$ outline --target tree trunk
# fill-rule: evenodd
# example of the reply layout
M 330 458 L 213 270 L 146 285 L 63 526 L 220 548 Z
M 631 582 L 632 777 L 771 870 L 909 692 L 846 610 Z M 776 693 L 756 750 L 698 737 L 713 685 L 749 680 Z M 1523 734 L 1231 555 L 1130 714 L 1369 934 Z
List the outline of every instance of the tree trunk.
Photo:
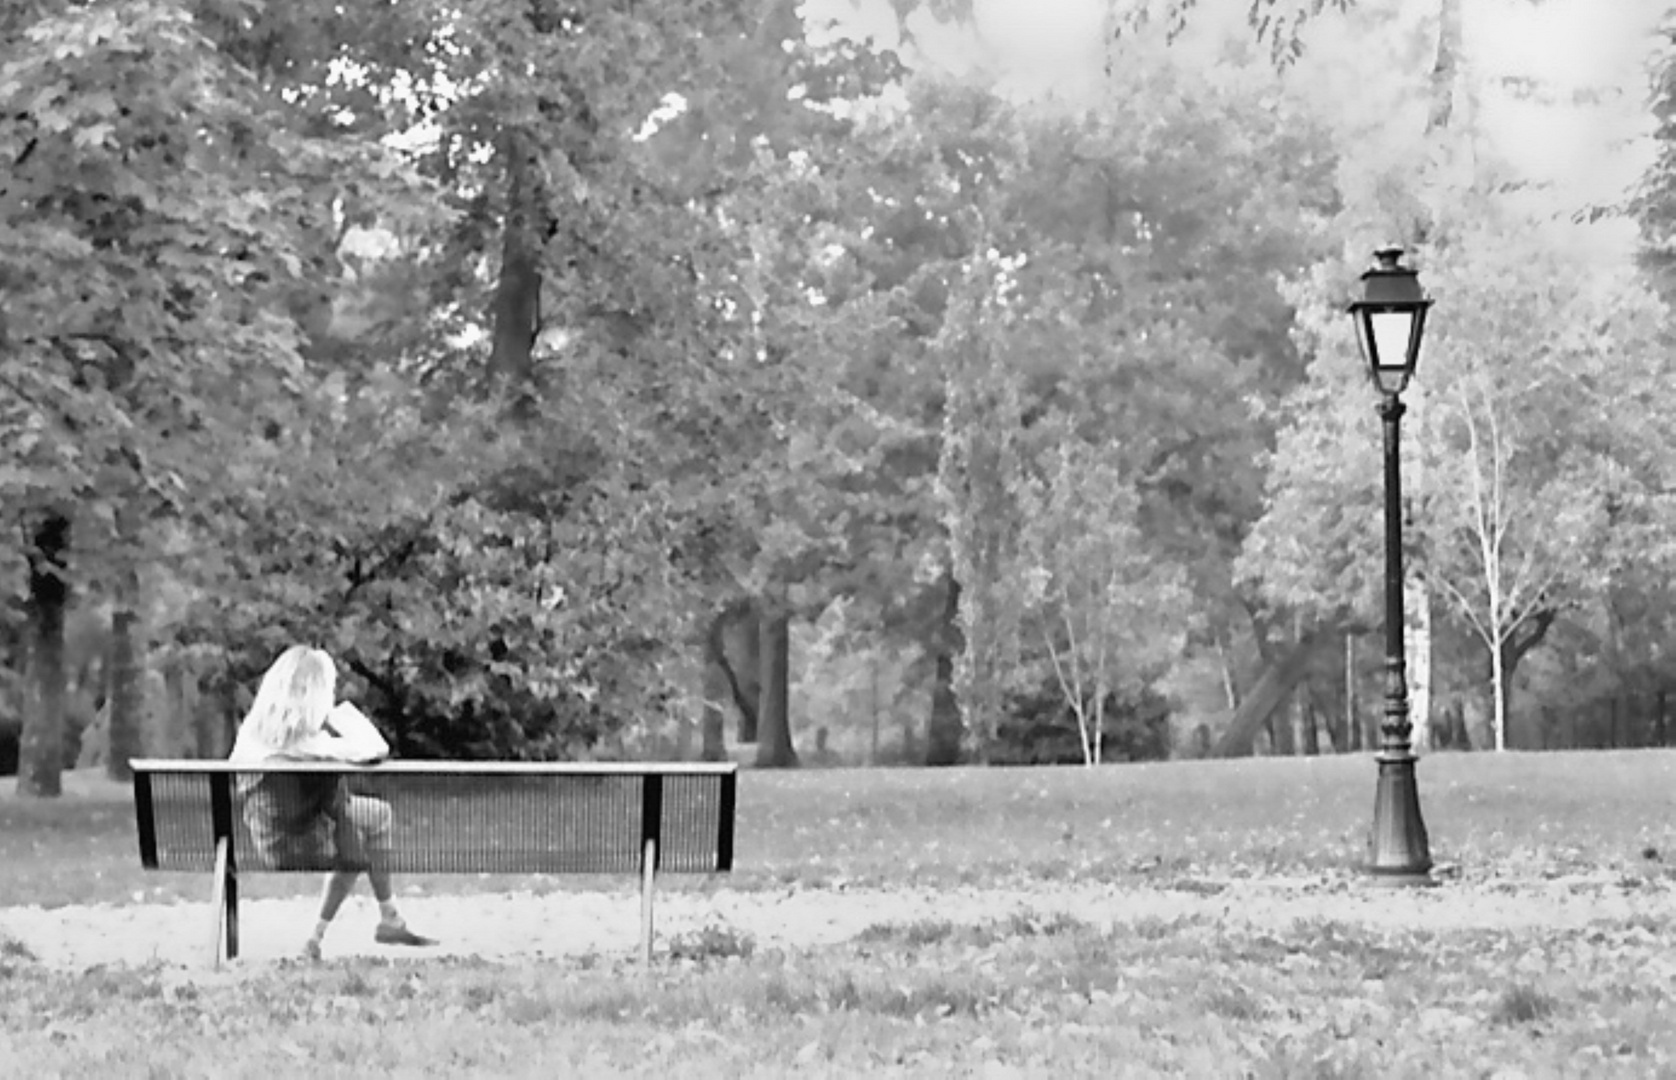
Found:
M 1293 689 L 1305 674 L 1316 652 L 1333 639 L 1333 635 L 1320 629 L 1310 631 L 1277 662 L 1271 664 L 1247 694 L 1216 745 L 1215 755 L 1219 757 L 1246 756 L 1252 754 L 1255 737 L 1273 715 L 1288 699 Z
M 198 757 L 205 759 L 218 759 L 230 752 L 231 745 L 226 741 L 227 717 L 231 707 L 226 694 L 219 692 L 205 692 L 201 674 L 196 668 L 191 674 L 190 683 L 195 689 L 189 693 L 193 706 L 194 739 Z
M 17 790 L 21 796 L 56 797 L 62 794 L 61 773 L 65 748 L 65 612 L 70 594 L 67 561 L 71 524 L 67 517 L 52 512 L 36 527 L 28 556 L 30 588 L 28 606 L 31 641 L 29 653 L 29 702 L 20 739 Z
M 172 741 L 168 750 L 168 756 L 192 757 L 198 754 L 196 723 L 196 706 L 187 677 L 186 663 L 176 656 L 165 661 L 162 667 L 163 691 L 161 708 L 164 722 L 158 726 L 169 733 Z
M 958 763 L 963 724 L 959 703 L 954 690 L 955 660 L 960 638 L 958 619 L 960 585 L 950 573 L 945 580 L 945 604 L 941 626 L 934 642 L 934 681 L 926 740 L 925 762 L 929 766 L 944 766 Z
M 680 761 L 691 760 L 694 725 L 690 714 L 683 708 L 674 719 L 675 727 L 673 754 L 673 760 Z
M 1513 679 L 1524 656 L 1542 642 L 1558 617 L 1558 609 L 1544 608 L 1527 618 L 1521 619 L 1507 634 L 1492 653 L 1491 676 L 1493 693 L 1495 748 L 1501 750 L 1508 748 L 1508 726 L 1512 708 Z
M 1229 651 L 1224 642 L 1222 635 L 1218 633 L 1216 637 L 1216 645 L 1223 688 L 1228 710 L 1232 712 L 1238 708 L 1240 703 L 1238 688 Z
M 132 606 L 124 603 L 113 612 L 110 651 L 106 772 L 111 779 L 121 781 L 132 780 L 131 758 L 144 756 L 142 740 L 145 705 L 142 678 L 141 651 L 139 641 L 139 616 Z
M 1092 765 L 1102 764 L 1103 754 L 1104 718 L 1105 714 L 1104 706 L 1107 694 L 1106 687 L 1102 681 L 1096 683 L 1096 697 L 1095 701 L 1092 748 Z
M 493 299 L 492 347 L 489 362 L 491 375 L 522 391 L 533 373 L 533 347 L 539 328 L 542 276 L 541 259 L 547 228 L 545 193 L 540 177 L 536 148 L 525 133 L 508 128 L 503 134 L 500 150 L 505 160 L 507 195 L 500 272 Z
M 760 767 L 784 768 L 797 767 L 798 761 L 791 735 L 789 712 L 789 614 L 776 611 L 763 611 L 760 638 L 761 677 L 758 715 L 760 723 L 756 764 Z
M 875 767 L 878 763 L 880 746 L 881 718 L 879 676 L 877 655 L 871 655 L 868 659 L 871 721 L 871 738 L 868 764 Z
M 725 705 L 731 698 L 731 691 L 727 675 L 720 664 L 716 663 L 707 648 L 704 667 L 704 698 L 701 725 L 701 760 L 714 762 L 726 760 L 725 735 Z
M 1345 648 L 1345 698 L 1344 702 L 1345 736 L 1345 748 L 1351 752 L 1360 751 L 1364 746 L 1362 725 L 1357 716 L 1356 674 L 1355 655 L 1355 636 L 1347 632 L 1344 636 Z
M 1265 725 L 1269 735 L 1271 753 L 1277 756 L 1293 757 L 1297 752 L 1294 722 L 1294 710 L 1281 703 L 1270 714 Z
M 1404 599 L 1407 612 L 1405 622 L 1405 664 L 1410 706 L 1411 748 L 1416 754 L 1431 750 L 1432 707 L 1432 655 L 1433 647 L 1431 594 L 1422 580 L 1412 577 L 1404 586 Z
M 746 600 L 727 605 L 712 621 L 706 639 L 710 663 L 718 670 L 726 685 L 726 696 L 731 699 L 738 713 L 737 742 L 748 744 L 758 742 L 761 660 L 758 607 Z
M 1305 756 L 1319 756 L 1320 750 L 1316 711 L 1311 702 L 1303 695 L 1294 695 L 1301 725 L 1302 744 L 1301 749 Z

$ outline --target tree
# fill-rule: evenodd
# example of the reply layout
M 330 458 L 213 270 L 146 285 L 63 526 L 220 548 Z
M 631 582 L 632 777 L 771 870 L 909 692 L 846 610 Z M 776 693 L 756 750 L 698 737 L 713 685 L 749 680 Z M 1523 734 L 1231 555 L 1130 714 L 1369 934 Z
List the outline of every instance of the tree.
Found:
M 63 610 L 74 586 L 128 579 L 152 543 L 145 523 L 189 513 L 188 489 L 217 487 L 219 465 L 237 455 L 261 402 L 282 396 L 296 371 L 298 334 L 283 299 L 302 277 L 301 235 L 312 209 L 304 192 L 311 177 L 330 170 L 347 177 L 357 164 L 291 127 L 284 103 L 270 99 L 179 5 L 158 0 L 124 0 L 94 6 L 37 4 L 0 58 L 0 153 L 10 165 L 0 199 L 0 283 L 8 294 L 0 378 L 15 406 L 0 417 L 8 467 L 0 472 L 0 507 L 26 540 L 6 553 L 28 564 L 37 708 L 31 711 L 23 790 L 48 796 L 57 792 Z
M 898 595 L 914 597 L 914 637 L 931 662 L 933 734 L 939 760 L 953 760 L 957 693 L 937 673 L 962 680 L 960 656 L 996 646 L 994 658 L 973 667 L 1006 684 L 1008 616 L 984 597 L 992 579 L 972 574 L 1018 519 L 994 455 L 1028 457 L 1039 450 L 1022 431 L 1047 409 L 1072 411 L 1082 438 L 1113 441 L 1141 481 L 1146 541 L 1192 571 L 1202 596 L 1223 604 L 1233 594 L 1227 565 L 1256 504 L 1262 430 L 1241 404 L 1242 395 L 1275 396 L 1297 376 L 1296 358 L 1285 331 L 1290 312 L 1273 286 L 1272 267 L 1295 271 L 1314 257 L 1311 225 L 1330 189 L 1330 162 L 1307 121 L 1277 123 L 1241 90 L 1186 88 L 1176 72 L 1138 65 L 1108 102 L 1085 112 L 1054 105 L 1014 107 L 978 81 L 918 79 L 910 85 L 908 111 L 875 119 L 854 144 L 875 150 L 878 161 L 851 159 L 869 229 L 847 229 L 855 270 L 895 317 L 894 348 L 854 348 L 845 388 L 876 417 L 881 459 L 892 472 L 871 471 L 873 504 L 851 503 L 853 520 L 878 526 L 856 536 L 891 558 L 873 561 L 872 582 L 893 582 Z M 934 478 L 942 521 L 927 521 L 912 510 Z M 968 711 L 966 726 L 978 753 L 987 720 Z M 1257 171 L 1272 177 L 1272 184 L 1222 182 Z M 970 559 L 969 576 L 932 572 Z M 962 627 L 985 628 L 964 644 Z
M 1506 745 L 1509 687 L 1519 660 L 1544 638 L 1556 615 L 1601 594 L 1622 574 L 1668 557 L 1666 545 L 1648 540 L 1667 510 L 1659 497 L 1676 455 L 1655 410 L 1668 374 L 1658 331 L 1663 309 L 1626 271 L 1600 275 L 1583 288 L 1560 288 L 1572 278 L 1537 230 L 1477 206 L 1487 225 L 1457 233 L 1450 262 L 1424 271 L 1440 315 L 1430 323 L 1420 378 L 1426 389 L 1429 437 L 1408 451 L 1428 477 L 1424 489 L 1410 494 L 1405 539 L 1412 572 L 1441 594 L 1485 647 L 1493 745 Z M 1354 276 L 1347 266 L 1335 274 L 1322 269 L 1306 290 L 1316 298 L 1301 303 L 1301 327 L 1316 357 L 1311 383 L 1295 394 L 1270 474 L 1268 511 L 1248 542 L 1242 564 L 1271 599 L 1327 618 L 1372 620 L 1381 556 L 1377 548 L 1380 495 L 1366 379 L 1337 300 Z
M 1628 209 L 1638 225 L 1640 236 L 1638 261 L 1648 273 L 1656 289 L 1668 304 L 1676 295 L 1676 17 L 1666 15 L 1658 33 L 1663 40 L 1654 61 L 1650 107 L 1655 123 L 1653 135 L 1657 155 L 1631 194 Z
M 1030 478 L 1020 499 L 1024 536 L 1017 580 L 1025 590 L 1032 621 L 1052 663 L 1055 678 L 1077 722 L 1085 765 L 1100 764 L 1107 702 L 1115 693 L 1137 698 L 1151 676 L 1178 655 L 1185 636 L 1189 595 L 1178 567 L 1155 565 L 1144 547 L 1136 519 L 1140 501 L 1131 481 L 1101 451 L 1070 436 L 1063 438 L 1043 474 Z
M 1676 463 L 1676 447 L 1650 403 L 1670 374 L 1659 338 L 1662 307 L 1628 274 L 1596 280 L 1571 295 L 1555 295 L 1551 283 L 1565 271 L 1557 261 L 1533 256 L 1509 267 L 1499 244 L 1495 262 L 1463 261 L 1443 276 L 1440 286 L 1462 308 L 1440 330 L 1436 349 L 1452 365 L 1439 381 L 1441 458 L 1433 464 L 1429 576 L 1484 643 L 1491 668 L 1493 746 L 1507 747 L 1508 687 L 1519 660 L 1544 637 L 1557 614 L 1609 589 L 1627 556 L 1612 533 L 1633 523 L 1624 504 L 1649 508 Z M 1650 551 L 1628 557 L 1640 562 L 1655 553 Z

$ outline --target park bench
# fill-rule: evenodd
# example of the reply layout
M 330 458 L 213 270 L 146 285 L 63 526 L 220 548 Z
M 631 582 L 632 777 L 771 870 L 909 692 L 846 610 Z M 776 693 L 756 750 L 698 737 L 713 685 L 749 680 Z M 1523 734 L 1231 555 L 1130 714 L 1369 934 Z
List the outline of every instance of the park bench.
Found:
M 330 870 L 328 865 L 268 865 L 253 845 L 238 804 L 236 777 L 261 772 L 327 772 L 348 776 L 352 792 L 381 799 L 391 806 L 393 822 L 387 865 L 394 874 L 462 873 L 639 874 L 641 879 L 641 957 L 649 963 L 653 937 L 653 890 L 656 873 L 722 873 L 732 869 L 737 766 L 731 763 L 565 763 L 393 761 L 368 767 L 316 762 L 233 763 L 226 761 L 137 759 L 132 764 L 141 863 L 151 870 L 211 872 L 215 963 L 238 956 L 238 880 L 240 873 Z

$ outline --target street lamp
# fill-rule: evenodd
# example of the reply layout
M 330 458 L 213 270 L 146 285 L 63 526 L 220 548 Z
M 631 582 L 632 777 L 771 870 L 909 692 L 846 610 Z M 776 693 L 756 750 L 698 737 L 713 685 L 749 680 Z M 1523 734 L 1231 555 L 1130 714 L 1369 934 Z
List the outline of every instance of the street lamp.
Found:
M 1379 410 L 1384 430 L 1385 522 L 1386 573 L 1385 578 L 1386 690 L 1373 829 L 1370 841 L 1370 872 L 1391 883 L 1426 883 L 1432 863 L 1419 801 L 1412 746 L 1404 642 L 1402 535 L 1399 454 L 1399 421 L 1405 409 L 1399 397 L 1416 369 L 1427 311 L 1432 301 L 1424 296 L 1415 270 L 1400 265 L 1401 248 L 1387 247 L 1376 252 L 1377 265 L 1362 274 L 1363 296 L 1349 306 L 1365 361 L 1380 396 Z

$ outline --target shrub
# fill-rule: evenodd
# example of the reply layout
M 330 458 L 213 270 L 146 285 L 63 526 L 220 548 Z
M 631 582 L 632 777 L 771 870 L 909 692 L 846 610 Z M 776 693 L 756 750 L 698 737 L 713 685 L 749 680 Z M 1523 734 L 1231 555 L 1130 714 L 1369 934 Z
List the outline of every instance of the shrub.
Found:
M 998 725 L 995 745 L 989 751 L 992 764 L 1082 764 L 1084 759 L 1077 721 L 1056 681 L 1049 679 L 1028 692 L 1016 692 L 1009 696 L 1007 714 Z M 1101 750 L 1101 761 L 1162 760 L 1169 756 L 1171 743 L 1169 703 L 1149 689 L 1131 700 L 1112 693 L 1107 695 Z
M 1526 984 L 1516 984 L 1505 988 L 1491 1014 L 1492 1023 L 1507 1026 L 1512 1026 L 1544 1020 L 1553 1014 L 1557 1004 L 1554 998 L 1537 988 Z
M 699 961 L 750 957 L 755 950 L 754 940 L 751 936 L 726 927 L 710 924 L 693 933 L 678 935 L 670 939 L 669 952 L 672 959 Z

